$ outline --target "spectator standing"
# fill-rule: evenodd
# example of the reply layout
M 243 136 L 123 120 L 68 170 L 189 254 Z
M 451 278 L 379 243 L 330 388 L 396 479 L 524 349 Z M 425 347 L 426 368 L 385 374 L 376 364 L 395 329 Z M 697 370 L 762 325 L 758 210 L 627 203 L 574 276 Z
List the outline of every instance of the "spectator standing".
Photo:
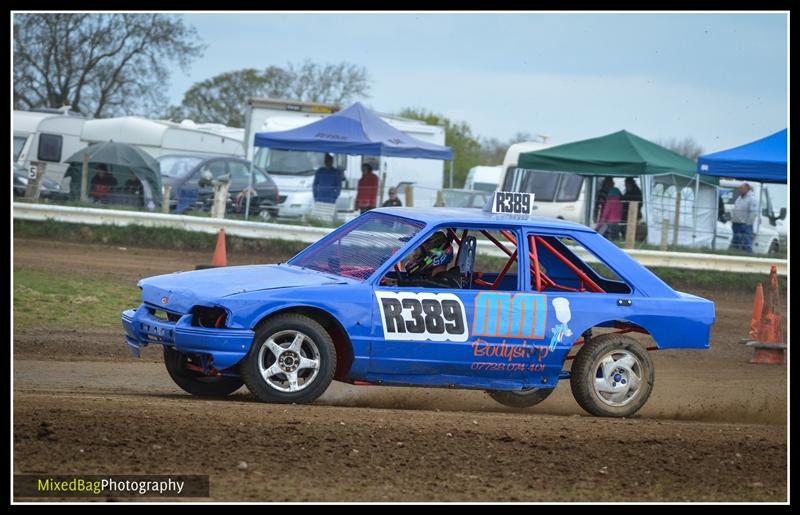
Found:
M 595 230 L 608 239 L 613 240 L 619 239 L 620 231 L 620 222 L 622 218 L 622 211 L 621 192 L 613 184 L 613 178 L 610 186 L 607 190 L 605 199 L 600 212 L 598 223 Z
M 106 165 L 101 163 L 96 166 L 96 172 L 90 183 L 90 194 L 95 202 L 108 202 L 108 195 L 118 184 L 116 179 L 108 170 Z
M 643 196 L 641 190 L 632 177 L 627 177 L 625 180 L 625 193 L 621 196 L 622 204 L 622 215 L 623 231 L 627 228 L 629 209 L 629 203 L 633 201 L 639 201 L 637 213 L 637 224 L 642 221 L 642 208 Z
M 330 154 L 326 154 L 324 160 L 324 166 L 317 169 L 313 183 L 313 191 L 314 201 L 331 204 L 335 204 L 340 194 L 344 177 L 343 172 L 333 166 L 333 156 Z
M 401 207 L 402 203 L 397 196 L 397 190 L 395 187 L 391 187 L 388 192 L 389 198 L 382 203 L 382 207 Z
M 355 199 L 356 207 L 362 214 L 376 207 L 377 202 L 378 182 L 378 176 L 374 174 L 372 166 L 368 163 L 364 163 L 361 168 L 362 170 L 362 176 L 358 182 L 356 201 Z
M 757 203 L 751 187 L 748 183 L 742 183 L 739 188 L 739 195 L 735 201 L 732 213 L 732 224 L 733 236 L 731 247 L 737 249 L 752 253 L 752 243 L 753 227 L 757 214 Z
M 612 177 L 605 177 L 602 182 L 601 186 L 596 195 L 594 211 L 594 220 L 599 223 L 604 204 L 607 198 L 609 189 L 614 187 L 614 182 Z

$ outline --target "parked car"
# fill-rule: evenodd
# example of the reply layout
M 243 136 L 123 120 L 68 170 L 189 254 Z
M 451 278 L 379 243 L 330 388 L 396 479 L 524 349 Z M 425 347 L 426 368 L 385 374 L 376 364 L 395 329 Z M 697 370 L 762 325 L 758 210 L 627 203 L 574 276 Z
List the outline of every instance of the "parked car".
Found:
M 67 192 L 63 191 L 59 183 L 44 176 L 40 183 L 40 199 L 60 201 L 61 200 L 66 200 L 70 197 Z M 14 197 L 24 197 L 26 192 L 29 179 L 26 168 L 17 164 L 13 164 L 13 191 Z
M 250 161 L 228 156 L 165 155 L 157 158 L 161 170 L 163 183 L 171 185 L 170 210 L 179 213 L 192 208 L 204 210 L 210 210 L 213 200 L 213 186 L 210 181 L 225 176 L 229 177 L 230 182 L 227 212 L 243 213 L 246 208 L 246 197 L 245 192 L 249 185 Z M 278 187 L 269 175 L 258 167 L 253 166 L 253 188 L 256 194 L 251 197 L 250 208 L 250 215 L 260 215 L 265 218 L 277 216 L 279 200 Z
M 141 279 L 142 304 L 121 314 L 127 344 L 136 356 L 143 345 L 162 344 L 167 371 L 178 386 L 197 396 L 225 396 L 245 385 L 261 402 L 308 403 L 318 398 L 334 379 L 357 385 L 370 384 L 485 389 L 497 402 L 514 407 L 531 407 L 547 398 L 561 379 L 569 379 L 574 397 L 587 412 L 597 416 L 629 417 L 644 405 L 653 388 L 654 370 L 648 349 L 707 349 L 715 316 L 713 302 L 674 290 L 607 239 L 584 225 L 549 218 L 501 215 L 472 209 L 399 207 L 374 209 L 337 229 L 283 264 L 228 267 L 170 274 Z M 649 337 L 649 345 L 631 337 L 630 332 Z M 585 262 L 580 255 L 594 256 Z
M 472 208 L 483 209 L 487 204 L 491 198 L 493 193 L 487 191 L 464 189 L 443 189 L 442 193 L 444 205 L 446 207 Z

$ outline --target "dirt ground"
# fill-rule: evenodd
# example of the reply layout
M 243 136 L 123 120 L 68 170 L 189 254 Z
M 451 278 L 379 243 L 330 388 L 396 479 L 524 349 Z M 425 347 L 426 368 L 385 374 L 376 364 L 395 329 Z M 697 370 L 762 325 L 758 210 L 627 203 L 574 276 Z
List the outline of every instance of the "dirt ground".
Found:
M 526 410 L 508 410 L 479 391 L 349 386 L 335 382 L 318 402 L 307 406 L 259 404 L 244 388 L 226 400 L 195 399 L 171 384 L 156 348 L 146 350 L 141 361 L 130 358 L 120 330 L 39 328 L 14 331 L 14 473 L 69 474 L 209 474 L 212 499 L 258 501 L 642 501 L 652 500 L 785 501 L 787 497 L 787 367 L 748 364 L 751 352 L 737 341 L 747 333 L 752 306 L 751 296 L 740 292 L 693 291 L 716 302 L 717 318 L 709 351 L 661 351 L 653 353 L 656 375 L 655 388 L 646 406 L 631 419 L 602 419 L 590 417 L 580 409 L 564 381 L 544 403 Z M 142 277 L 194 267 L 209 262 L 210 254 L 60 243 L 14 239 L 14 266 L 135 281 Z M 259 256 L 229 254 L 229 265 L 264 262 Z

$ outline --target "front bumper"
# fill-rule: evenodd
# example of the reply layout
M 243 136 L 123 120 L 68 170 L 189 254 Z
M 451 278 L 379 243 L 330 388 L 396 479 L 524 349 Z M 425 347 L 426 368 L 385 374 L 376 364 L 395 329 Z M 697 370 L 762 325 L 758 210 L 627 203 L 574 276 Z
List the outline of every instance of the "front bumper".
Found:
M 176 322 L 163 320 L 153 315 L 149 306 L 142 304 L 135 310 L 127 310 L 122 313 L 122 322 L 126 335 L 126 342 L 135 357 L 139 357 L 141 348 L 153 343 L 170 346 L 183 353 L 211 355 L 213 367 L 222 370 L 233 366 L 243 359 L 249 351 L 254 338 L 254 332 L 250 330 L 220 329 L 199 327 L 191 325 L 193 315 L 189 314 L 184 315 Z

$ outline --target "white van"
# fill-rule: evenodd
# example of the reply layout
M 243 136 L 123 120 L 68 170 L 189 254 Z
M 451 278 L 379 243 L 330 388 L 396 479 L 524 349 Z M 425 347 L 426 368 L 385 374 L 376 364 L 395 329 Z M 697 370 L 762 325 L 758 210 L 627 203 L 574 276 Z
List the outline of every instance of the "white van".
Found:
M 44 109 L 36 111 L 14 111 L 12 126 L 14 141 L 13 154 L 13 162 L 28 170 L 32 161 L 40 161 L 46 163 L 45 177 L 54 181 L 60 183 L 69 165 L 61 162 L 87 145 L 81 141 L 82 128 L 88 119 L 69 111 L 69 107 L 58 109 Z
M 467 175 L 465 182 L 464 189 L 469 190 L 474 190 L 492 192 L 496 190 L 503 174 L 503 165 L 495 166 L 476 166 L 470 169 Z
M 720 179 L 719 189 L 725 211 L 729 216 L 732 212 L 733 206 L 738 195 L 738 188 L 744 182 L 748 182 L 752 188 L 753 193 L 758 200 L 758 214 L 753 225 L 753 242 L 752 249 L 754 254 L 766 255 L 779 253 L 781 249 L 786 250 L 781 244 L 781 236 L 778 228 L 783 229 L 785 234 L 788 220 L 785 206 L 781 208 L 777 214 L 774 209 L 776 205 L 780 205 L 786 201 L 777 198 L 773 203 L 770 186 L 773 186 L 772 191 L 776 190 L 775 185 L 731 179 Z M 728 228 L 732 225 L 727 215 L 725 224 Z M 778 221 L 785 222 L 778 225 Z
M 502 168 L 503 172 L 499 187 L 501 191 L 521 191 L 530 192 L 535 194 L 536 215 L 563 219 L 590 226 L 591 221 L 586 219 L 587 185 L 592 178 L 573 173 L 526 170 L 517 168 L 518 158 L 521 153 L 536 151 L 551 147 L 553 145 L 537 142 L 523 142 L 513 144 L 509 147 L 503 162 Z

